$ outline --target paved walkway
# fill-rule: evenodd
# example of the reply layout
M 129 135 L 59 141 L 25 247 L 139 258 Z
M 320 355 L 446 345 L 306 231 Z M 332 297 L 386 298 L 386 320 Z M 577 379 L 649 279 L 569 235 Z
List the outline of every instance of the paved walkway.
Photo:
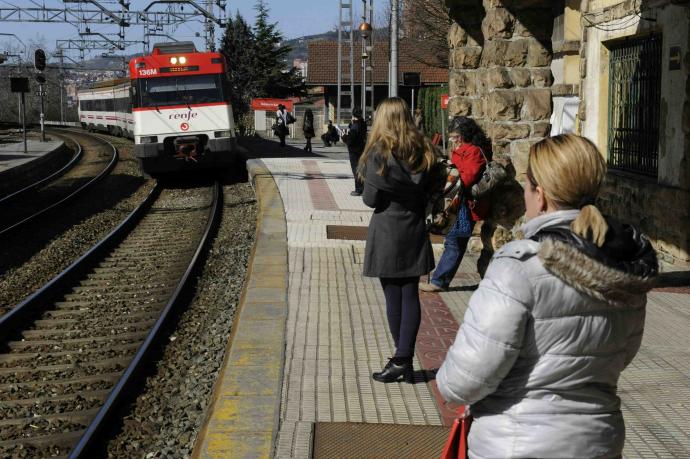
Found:
M 380 369 L 392 352 L 393 345 L 387 329 L 384 300 L 378 280 L 361 276 L 364 242 L 327 238 L 327 225 L 367 226 L 371 212 L 360 199 L 349 195 L 353 186 L 348 161 L 324 159 L 275 158 L 264 160 L 278 186 L 285 208 L 288 238 L 288 310 L 285 360 L 277 457 L 308 457 L 313 422 L 354 422 L 440 425 L 445 415 L 439 407 L 433 384 L 425 384 L 423 374 L 416 375 L 417 384 L 380 384 L 372 381 L 370 373 Z M 622 376 L 620 390 L 628 428 L 625 457 L 690 457 L 690 289 L 680 288 L 650 293 L 645 339 L 638 356 Z M 435 368 L 442 359 L 462 317 L 474 287 L 480 279 L 473 268 L 477 258 L 469 256 L 464 261 L 450 291 L 441 295 L 427 294 L 422 296 L 424 315 L 414 368 Z M 437 257 L 442 247 L 434 246 Z
M 364 244 L 355 234 L 365 235 L 372 210 L 365 207 L 360 198 L 348 195 L 354 186 L 348 160 L 330 157 L 286 158 L 284 149 L 275 156 L 248 164 L 261 207 L 255 248 L 241 310 L 235 324 L 207 423 L 197 441 L 194 458 L 256 457 L 310 458 L 314 422 L 345 422 L 420 425 L 448 425 L 454 411 L 439 398 L 431 370 L 438 368 L 455 336 L 470 297 L 479 282 L 475 256 L 466 256 L 449 291 L 441 294 L 422 294 L 422 322 L 417 341 L 415 362 L 415 384 L 379 384 L 370 379 L 371 372 L 379 370 L 391 355 L 394 346 L 387 330 L 384 299 L 378 280 L 361 276 Z M 690 457 L 690 285 L 688 272 L 674 272 L 664 279 L 668 287 L 650 293 L 645 335 L 639 355 L 622 375 L 619 390 L 627 426 L 625 457 Z M 438 260 L 442 246 L 433 246 Z

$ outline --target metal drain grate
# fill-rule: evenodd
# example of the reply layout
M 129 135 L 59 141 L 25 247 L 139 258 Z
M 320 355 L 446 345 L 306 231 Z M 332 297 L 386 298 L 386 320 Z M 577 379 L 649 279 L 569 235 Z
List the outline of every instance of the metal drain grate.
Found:
M 431 426 L 355 423 L 315 423 L 312 454 L 313 459 L 331 459 L 353 458 L 364 459 L 407 458 L 411 459 L 440 457 L 444 445 L 449 433 L 449 428 L 441 426 Z
M 326 225 L 327 239 L 351 240 L 360 241 L 366 240 L 368 227 L 364 226 L 331 225 L 330 225 Z M 435 235 L 430 235 L 432 244 L 443 244 L 444 240 L 443 236 Z

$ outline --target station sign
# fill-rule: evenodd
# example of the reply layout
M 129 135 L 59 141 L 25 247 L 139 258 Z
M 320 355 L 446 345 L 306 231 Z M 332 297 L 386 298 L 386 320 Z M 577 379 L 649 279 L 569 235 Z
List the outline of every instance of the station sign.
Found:
M 442 94 L 441 97 L 440 101 L 441 109 L 446 109 L 448 108 L 449 100 L 449 94 Z
M 10 80 L 10 84 L 11 92 L 16 93 L 25 93 L 29 92 L 29 79 L 25 77 L 11 77 Z
M 251 108 L 256 111 L 278 111 L 278 105 L 283 104 L 288 112 L 292 112 L 294 108 L 294 102 L 289 99 L 265 98 L 256 98 L 251 100 Z
M 421 84 L 421 74 L 418 72 L 404 72 L 403 75 L 403 85 L 406 86 L 420 86 Z

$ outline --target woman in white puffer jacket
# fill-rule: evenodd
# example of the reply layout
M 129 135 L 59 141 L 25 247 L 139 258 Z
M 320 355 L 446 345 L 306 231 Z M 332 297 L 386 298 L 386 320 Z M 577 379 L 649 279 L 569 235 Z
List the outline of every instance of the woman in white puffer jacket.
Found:
M 497 251 L 477 291 L 473 294 L 459 332 L 436 378 L 439 389 L 446 400 L 470 405 L 474 419 L 469 436 L 469 457 L 474 458 L 598 458 L 621 457 L 626 430 L 616 392 L 619 376 L 638 351 L 643 333 L 647 292 L 652 288 L 658 272 L 656 255 L 649 242 L 633 227 L 602 216 L 593 203 L 605 178 L 606 166 L 603 157 L 589 140 L 575 135 L 560 135 L 540 142 L 531 148 L 524 195 L 528 222 L 521 229 L 522 239 L 510 242 Z

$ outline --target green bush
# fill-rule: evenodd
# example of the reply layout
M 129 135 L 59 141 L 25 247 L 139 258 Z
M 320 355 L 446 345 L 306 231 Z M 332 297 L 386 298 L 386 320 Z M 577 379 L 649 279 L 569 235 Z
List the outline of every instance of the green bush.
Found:
M 440 106 L 441 95 L 448 93 L 448 89 L 445 85 L 440 87 L 426 87 L 419 90 L 418 95 L 417 106 L 421 108 L 425 122 L 425 134 L 431 138 L 435 132 L 442 132 L 442 116 L 447 116 L 447 110 L 443 110 L 443 115 Z

